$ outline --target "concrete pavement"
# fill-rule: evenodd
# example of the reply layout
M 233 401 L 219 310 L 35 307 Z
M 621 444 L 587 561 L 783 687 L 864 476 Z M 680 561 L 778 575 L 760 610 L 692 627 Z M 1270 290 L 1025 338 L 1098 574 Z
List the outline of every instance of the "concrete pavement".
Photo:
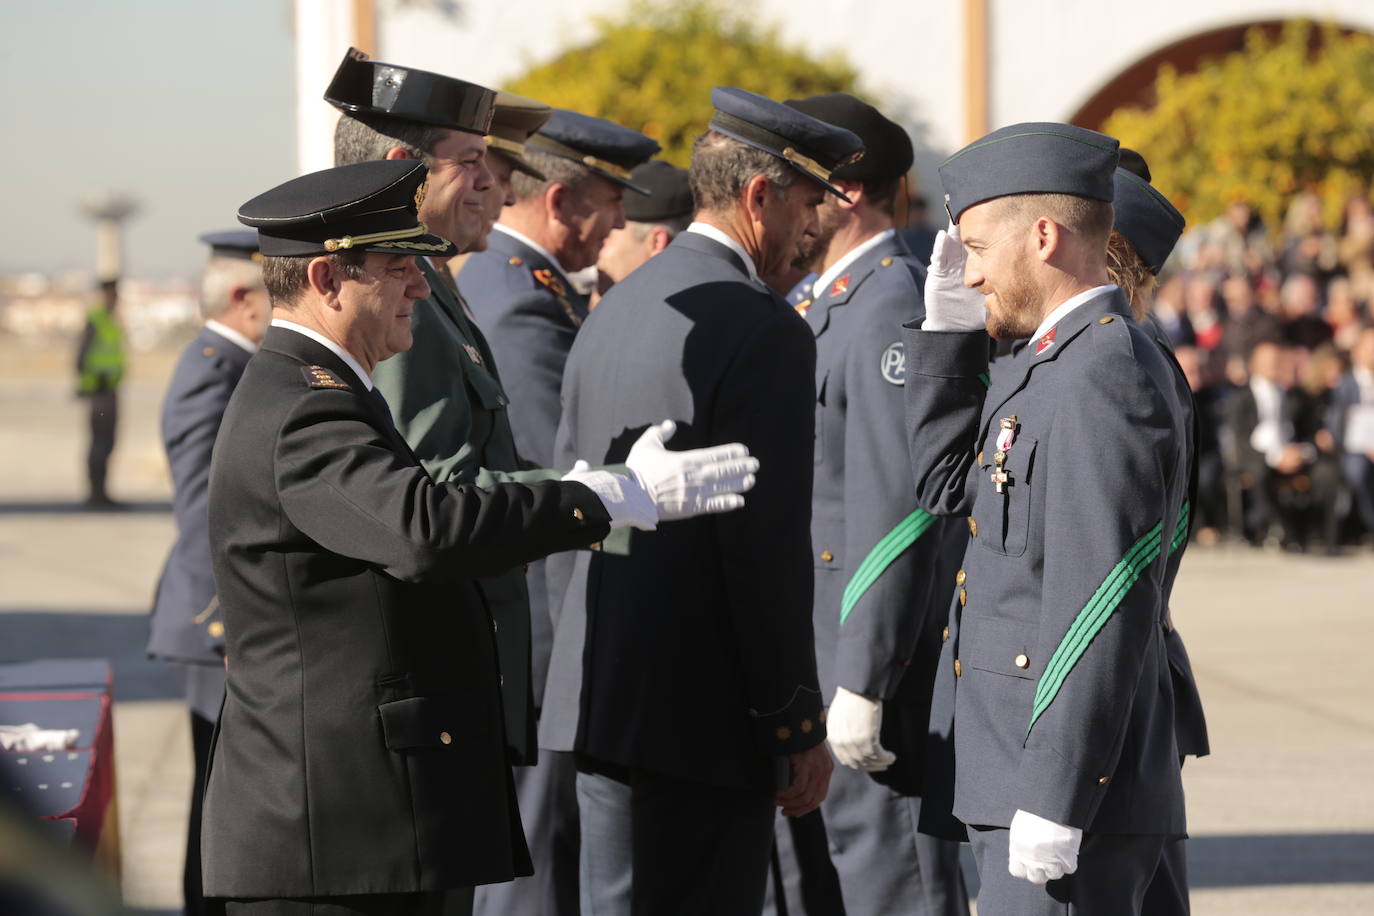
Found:
M 1188 762 L 1185 773 L 1193 838 L 1190 843 L 1194 912 L 1200 916 L 1374 913 L 1374 677 L 1369 659 L 1374 643 L 1374 556 L 1310 558 L 1227 547 L 1189 550 L 1176 591 L 1174 617 L 1192 654 L 1211 725 L 1213 757 Z M 122 430 L 112 469 L 111 492 L 134 505 L 129 512 L 92 514 L 79 511 L 84 441 L 83 406 L 72 398 L 68 354 L 58 350 L 27 350 L 0 339 L 0 661 L 64 655 L 110 657 L 116 668 L 115 731 L 125 899 L 135 909 L 158 913 L 178 908 L 183 834 L 191 768 L 187 719 L 170 675 L 142 655 L 153 584 L 172 538 L 168 479 L 157 441 L 156 414 L 173 353 L 138 355 L 122 403 Z

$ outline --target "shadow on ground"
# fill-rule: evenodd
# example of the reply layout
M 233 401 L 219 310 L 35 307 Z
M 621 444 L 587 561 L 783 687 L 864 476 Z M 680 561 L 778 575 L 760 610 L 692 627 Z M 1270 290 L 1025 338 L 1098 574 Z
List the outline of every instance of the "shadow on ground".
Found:
M 134 514 L 161 514 L 170 513 L 172 509 L 170 502 L 163 500 L 119 501 L 108 507 L 92 507 L 81 501 L 59 501 L 53 500 L 28 502 L 12 501 L 0 501 L 0 515 L 21 515 L 26 514 L 49 515 L 75 515 L 82 514 L 105 515 Z
M 147 658 L 145 648 L 148 637 L 148 613 L 106 614 L 53 611 L 34 612 L 22 611 L 0 613 L 0 663 L 46 659 L 103 658 L 110 662 L 114 670 L 114 698 L 118 701 L 175 699 L 183 695 L 168 665 Z

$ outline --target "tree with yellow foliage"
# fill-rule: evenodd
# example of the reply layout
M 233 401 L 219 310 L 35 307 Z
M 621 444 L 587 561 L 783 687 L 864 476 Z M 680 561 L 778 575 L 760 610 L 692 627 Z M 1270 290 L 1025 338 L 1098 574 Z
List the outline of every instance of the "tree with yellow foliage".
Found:
M 1156 185 L 1175 202 L 1194 226 L 1220 215 L 1231 202 L 1244 198 L 1272 230 L 1278 230 L 1290 198 L 1302 190 L 1312 190 L 1321 199 L 1324 221 L 1335 228 L 1348 195 L 1363 192 L 1374 172 L 1374 36 L 1293 20 L 1273 36 L 1256 27 L 1247 32 L 1243 50 L 1205 62 L 1196 72 L 1182 75 L 1168 65 L 1161 68 L 1156 81 L 1157 104 L 1151 109 L 1119 109 L 1105 123 L 1103 129 L 1146 156 Z
M 598 18 L 595 38 L 589 46 L 570 50 L 514 80 L 507 89 L 552 105 L 603 117 L 653 136 L 664 147 L 663 157 L 682 167 L 689 164 L 692 142 L 705 129 L 711 115 L 710 89 L 723 85 L 735 86 L 780 100 L 836 91 L 855 92 L 856 72 L 840 55 L 818 60 L 805 50 L 783 46 L 775 28 L 756 26 L 739 8 L 714 0 L 636 0 L 620 15 Z

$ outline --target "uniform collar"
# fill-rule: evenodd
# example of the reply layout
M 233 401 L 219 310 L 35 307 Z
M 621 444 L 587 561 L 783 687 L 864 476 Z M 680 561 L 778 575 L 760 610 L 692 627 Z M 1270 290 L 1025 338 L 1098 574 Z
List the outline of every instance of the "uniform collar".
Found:
M 859 259 L 886 241 L 896 236 L 895 229 L 888 229 L 879 232 L 848 251 L 829 268 L 811 285 L 811 297 L 815 302 L 827 294 L 835 280 L 839 279 L 847 269 Z
M 272 326 L 296 332 L 313 340 L 333 353 L 353 372 L 369 392 L 373 389 L 373 383 L 369 375 L 352 355 L 337 344 L 310 328 L 281 318 L 273 318 L 271 322 Z
M 1108 293 L 1119 288 L 1114 284 L 1109 283 L 1095 287 L 1080 293 L 1072 297 L 1052 310 L 1044 319 L 1031 337 L 1032 342 L 1039 340 L 1068 315 L 1080 306 L 1097 296 Z
M 259 346 L 240 332 L 212 318 L 206 320 L 204 326 L 209 330 L 251 354 L 257 351 Z
M 534 251 L 548 262 L 560 275 L 569 289 L 575 289 L 567 271 L 553 254 L 532 239 L 517 230 L 498 222 L 493 227 L 494 231 L 499 231 Z
M 750 279 L 756 282 L 761 282 L 757 272 L 755 263 L 742 246 L 733 238 L 715 226 L 701 221 L 693 221 L 685 232 L 698 234 L 717 242 L 726 247 L 740 258 Z

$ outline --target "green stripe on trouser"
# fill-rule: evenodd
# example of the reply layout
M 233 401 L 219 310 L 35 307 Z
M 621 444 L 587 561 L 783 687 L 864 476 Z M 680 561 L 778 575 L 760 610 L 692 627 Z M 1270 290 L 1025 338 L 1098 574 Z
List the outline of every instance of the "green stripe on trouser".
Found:
M 1051 705 L 1069 674 L 1095 637 L 1144 571 L 1159 555 L 1161 544 L 1162 520 L 1135 544 L 1110 572 L 1078 615 L 1052 656 L 1037 684 L 1031 718 L 1027 728 L 1027 739 L 1037 720 Z
M 1190 502 L 1185 500 L 1180 511 L 1179 518 L 1170 545 L 1170 553 L 1175 553 L 1188 538 L 1190 519 Z
M 936 517 L 918 508 L 891 530 L 876 544 L 856 570 L 843 592 L 840 619 L 841 626 L 864 594 L 899 555 L 912 545 L 934 522 Z

